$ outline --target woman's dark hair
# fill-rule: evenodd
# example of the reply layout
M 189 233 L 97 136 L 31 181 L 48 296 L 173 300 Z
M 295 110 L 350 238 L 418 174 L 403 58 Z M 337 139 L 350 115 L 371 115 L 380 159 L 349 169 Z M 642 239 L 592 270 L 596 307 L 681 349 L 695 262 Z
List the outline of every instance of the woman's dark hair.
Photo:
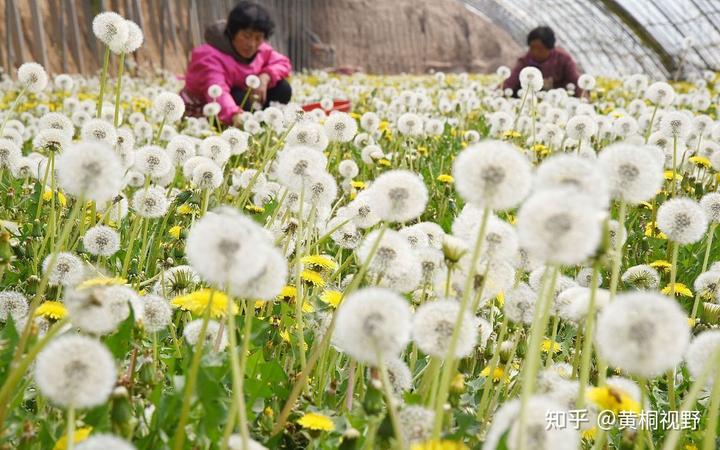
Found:
M 530 31 L 527 37 L 527 42 L 528 46 L 533 40 L 540 40 L 546 48 L 550 49 L 554 48 L 555 44 L 555 37 L 554 32 L 551 27 L 545 26 L 540 26 Z
M 231 10 L 228 16 L 225 32 L 227 36 L 231 39 L 241 30 L 250 29 L 262 32 L 267 40 L 274 32 L 275 24 L 268 10 L 254 1 L 242 0 Z

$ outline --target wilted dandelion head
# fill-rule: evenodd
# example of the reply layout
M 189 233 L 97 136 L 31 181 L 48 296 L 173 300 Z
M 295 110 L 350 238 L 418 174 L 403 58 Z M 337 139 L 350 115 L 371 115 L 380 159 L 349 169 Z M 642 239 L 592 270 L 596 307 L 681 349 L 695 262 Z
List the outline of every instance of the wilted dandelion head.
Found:
M 412 444 L 424 441 L 430 438 L 434 422 L 435 415 L 434 411 L 419 405 L 408 405 L 399 412 L 399 419 L 403 433 L 405 442 Z
M 673 198 L 662 203 L 658 209 L 657 214 L 657 224 L 659 229 L 668 236 L 669 239 L 682 245 L 691 244 L 700 240 L 705 234 L 708 224 L 707 218 L 700 204 L 688 198 Z
M 333 337 L 335 345 L 343 351 L 360 362 L 369 365 L 377 365 L 380 358 L 387 358 L 399 355 L 407 344 L 410 336 L 412 314 L 406 300 L 399 295 L 390 290 L 381 288 L 363 288 L 345 298 L 337 311 L 337 321 Z
M 89 408 L 103 404 L 108 398 L 115 384 L 116 378 L 115 362 L 111 354 L 103 344 L 91 338 L 78 335 L 67 334 L 54 339 L 39 353 L 34 371 L 35 379 L 41 393 L 56 405 L 66 407 Z
M 214 320 L 208 320 L 204 343 L 205 347 L 214 351 L 214 349 L 223 350 L 227 345 L 227 333 L 220 323 Z M 183 330 L 183 336 L 191 346 L 196 346 L 200 338 L 203 319 L 197 319 L 188 323 Z
M 531 188 L 531 167 L 527 158 L 509 144 L 499 141 L 488 140 L 468 147 L 457 156 L 453 165 L 453 174 L 459 194 L 467 201 L 481 207 L 487 207 L 497 210 L 509 209 L 518 205 L 525 197 Z
M 681 360 L 690 339 L 690 335 L 686 314 L 675 300 L 656 293 L 646 292 L 618 294 L 615 301 L 610 304 L 599 314 L 595 339 L 599 354 L 613 366 L 634 375 L 652 378 L 661 374 L 678 364 Z
M 368 192 L 368 198 L 374 207 L 374 213 L 383 220 L 390 222 L 403 222 L 415 219 L 423 213 L 428 200 L 428 194 L 426 186 L 420 177 L 415 173 L 403 170 L 393 170 L 382 174 L 375 181 Z
M 25 296 L 19 292 L 8 290 L 0 292 L 0 322 L 5 322 L 12 318 L 13 322 L 17 325 L 18 321 L 26 317 L 28 312 L 29 306 L 28 302 Z

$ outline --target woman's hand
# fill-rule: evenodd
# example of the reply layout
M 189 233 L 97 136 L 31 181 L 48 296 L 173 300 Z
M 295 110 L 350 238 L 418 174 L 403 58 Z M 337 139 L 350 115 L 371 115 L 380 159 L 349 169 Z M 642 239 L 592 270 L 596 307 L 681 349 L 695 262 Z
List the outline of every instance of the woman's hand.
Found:
M 270 80 L 270 76 L 266 73 L 262 73 L 258 76 L 261 82 L 260 87 L 253 90 L 253 100 L 254 100 L 264 105 L 266 101 L 267 97 L 267 91 Z

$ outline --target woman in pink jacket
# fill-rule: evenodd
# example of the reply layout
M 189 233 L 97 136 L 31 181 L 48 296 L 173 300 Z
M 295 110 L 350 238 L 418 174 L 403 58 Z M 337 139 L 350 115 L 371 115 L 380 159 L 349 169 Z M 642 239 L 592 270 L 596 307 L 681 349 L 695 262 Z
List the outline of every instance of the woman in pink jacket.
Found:
M 285 79 L 291 73 L 291 64 L 288 58 L 274 50 L 266 41 L 273 33 L 275 25 L 267 10 L 255 2 L 243 0 L 230 12 L 227 21 L 218 22 L 205 29 L 205 43 L 192 51 L 185 79 L 185 87 L 181 94 L 186 104 L 186 109 L 189 115 L 201 115 L 203 106 L 213 101 L 208 92 L 209 86 L 216 85 L 221 86 L 222 94 L 214 100 L 221 105 L 220 120 L 227 124 L 233 124 L 244 110 L 248 110 L 253 102 L 260 102 L 265 108 L 271 102 L 288 103 L 292 94 L 290 85 Z M 260 86 L 251 90 L 251 95 L 246 95 L 249 89 L 245 79 L 250 75 L 256 75 L 260 80 Z

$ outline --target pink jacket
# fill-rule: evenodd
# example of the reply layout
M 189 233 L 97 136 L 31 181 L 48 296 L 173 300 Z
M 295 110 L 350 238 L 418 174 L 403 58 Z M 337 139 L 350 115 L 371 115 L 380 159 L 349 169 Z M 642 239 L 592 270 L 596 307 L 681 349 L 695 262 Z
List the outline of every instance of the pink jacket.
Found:
M 217 100 L 222 109 L 219 115 L 220 120 L 227 124 L 231 123 L 233 115 L 241 109 L 235 102 L 230 93 L 232 87 L 246 88 L 245 80 L 248 75 L 265 73 L 270 76 L 269 88 L 274 87 L 278 81 L 287 77 L 291 71 L 291 64 L 289 59 L 276 51 L 267 43 L 262 43 L 253 59 L 249 64 L 243 64 L 239 62 L 231 55 L 223 52 L 208 44 L 199 45 L 192 52 L 185 79 L 185 92 L 195 99 L 203 99 L 206 104 L 213 101 L 207 92 L 210 85 L 217 84 L 222 88 L 223 93 Z

